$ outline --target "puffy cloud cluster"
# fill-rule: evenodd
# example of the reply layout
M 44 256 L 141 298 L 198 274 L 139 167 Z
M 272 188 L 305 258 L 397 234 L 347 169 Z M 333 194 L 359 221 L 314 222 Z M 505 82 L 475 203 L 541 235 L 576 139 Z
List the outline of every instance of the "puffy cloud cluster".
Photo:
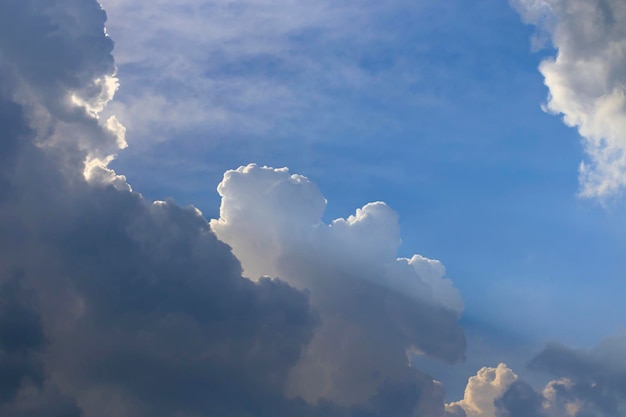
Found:
M 327 202 L 315 184 L 302 175 L 291 174 L 287 168 L 277 169 L 250 164 L 227 172 L 217 189 L 222 199 L 219 219 L 211 221 L 211 226 L 220 239 L 232 246 L 234 252 L 241 261 L 245 275 L 253 279 L 266 275 L 283 276 L 286 259 L 295 255 L 316 259 L 332 259 L 332 263 L 365 281 L 369 280 L 373 283 L 418 300 L 422 300 L 448 309 L 460 314 L 464 307 L 458 291 L 445 276 L 445 269 L 440 262 L 416 255 L 409 259 L 396 257 L 401 241 L 397 214 L 383 202 L 368 203 L 346 219 L 342 218 L 336 219 L 329 224 L 324 224 L 321 219 Z M 288 278 L 295 285 L 303 286 L 315 292 L 315 282 L 306 282 L 298 275 Z
M 552 344 L 547 347 L 530 362 L 529 366 L 532 370 L 545 373 L 553 378 L 542 390 L 538 390 L 519 378 L 506 365 L 501 364 L 496 368 L 483 368 L 474 376 L 469 379 L 463 400 L 446 405 L 446 416 L 451 417 L 618 417 L 626 415 L 626 362 L 623 355 L 626 350 L 626 333 L 621 333 L 607 339 L 591 350 L 581 350 L 571 349 L 559 344 Z
M 105 166 L 117 150 L 125 146 L 123 126 L 113 118 L 100 120 L 100 113 L 117 88 L 111 41 L 104 29 L 105 13 L 95 0 L 7 0 L 0 3 L 0 275 L 0 415 L 9 417 L 202 416 L 406 417 L 443 415 L 443 388 L 433 378 L 409 367 L 407 354 L 417 352 L 452 362 L 463 358 L 465 338 L 457 322 L 462 306 L 458 293 L 444 277 L 442 264 L 419 256 L 408 259 L 395 259 L 399 238 L 396 215 L 382 203 L 367 204 L 353 216 L 325 225 L 319 221 L 325 203 L 316 187 L 304 177 L 252 166 L 228 173 L 219 189 L 224 196 L 221 219 L 213 222 L 216 233 L 230 243 L 243 262 L 246 273 L 228 245 L 220 241 L 197 209 L 180 207 L 171 202 L 149 202 L 131 190 L 123 178 Z
M 588 197 L 604 197 L 621 191 L 626 183 L 626 4 L 621 0 L 514 0 L 513 2 L 526 20 L 539 26 L 542 33 L 551 38 L 553 46 L 558 50 L 557 56 L 543 61 L 539 67 L 550 93 L 546 107 L 549 112 L 563 115 L 565 124 L 577 128 L 584 139 L 584 146 L 590 160 L 580 165 L 581 195 Z
M 549 346 L 531 361 L 530 368 L 547 373 L 559 379 L 550 382 L 543 392 L 544 401 L 543 412 L 536 415 L 550 417 L 563 415 L 575 417 L 592 416 L 602 417 L 617 416 L 622 416 L 626 414 L 626 362 L 623 355 L 626 350 L 626 334 L 622 332 L 606 339 L 591 350 L 581 350 L 571 349 L 559 344 L 553 344 Z
M 211 226 L 219 238 L 230 245 L 243 266 L 244 274 L 252 279 L 267 275 L 280 277 L 297 288 L 309 291 L 312 304 L 320 312 L 321 324 L 297 365 L 290 374 L 289 395 L 302 397 L 310 401 L 327 400 L 352 405 L 360 403 L 373 395 L 387 382 L 414 380 L 416 372 L 408 367 L 408 357 L 415 352 L 453 362 L 463 359 L 466 338 L 457 323 L 463 305 L 458 292 L 444 275 L 445 271 L 441 263 L 416 255 L 410 259 L 398 259 L 396 255 L 400 240 L 397 215 L 386 205 L 380 202 L 367 204 L 346 219 L 337 219 L 328 224 L 320 221 L 326 202 L 317 187 L 305 177 L 290 173 L 286 168 L 278 169 L 249 165 L 226 173 L 218 188 L 222 201 L 219 220 L 211 220 Z
M 446 405 L 446 412 L 448 416 L 479 417 L 496 417 L 496 408 L 495 401 L 503 395 L 518 378 L 517 375 L 504 364 L 499 364 L 496 368 L 484 367 L 474 376 L 470 377 L 462 400 L 452 403 Z

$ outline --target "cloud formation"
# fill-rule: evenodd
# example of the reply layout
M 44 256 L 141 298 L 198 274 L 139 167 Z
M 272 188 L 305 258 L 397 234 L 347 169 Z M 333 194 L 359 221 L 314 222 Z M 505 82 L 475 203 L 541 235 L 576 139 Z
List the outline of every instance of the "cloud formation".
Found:
M 451 417 L 455 416 L 470 417 L 496 417 L 496 406 L 495 401 L 503 395 L 518 378 L 516 374 L 505 365 L 501 363 L 496 368 L 485 367 L 478 371 L 476 375 L 469 378 L 465 391 L 463 399 L 446 405 L 446 415 Z
M 321 219 L 326 202 L 317 187 L 305 177 L 290 173 L 286 168 L 278 169 L 257 166 L 252 164 L 226 173 L 218 188 L 222 201 L 219 219 L 211 221 L 211 226 L 219 238 L 230 245 L 243 266 L 245 275 L 253 279 L 267 275 L 280 277 L 296 287 L 310 292 L 311 302 L 320 312 L 321 324 L 290 377 L 290 394 L 312 401 L 323 399 L 351 405 L 360 403 L 375 394 L 386 381 L 412 381 L 415 371 L 408 368 L 407 358 L 413 353 L 424 354 L 450 362 L 463 360 L 466 339 L 457 322 L 463 306 L 458 292 L 444 275 L 442 263 L 416 255 L 410 259 L 397 259 L 396 255 L 400 240 L 397 215 L 386 205 L 380 202 L 367 204 L 346 219 L 336 219 L 330 224 L 324 224 Z
M 100 122 L 97 113 L 114 91 L 112 43 L 103 30 L 105 14 L 96 1 L 47 1 L 2 2 L 0 14 L 8 23 L 1 25 L 0 106 L 4 126 L 0 139 L 2 150 L 0 216 L 0 359 L 0 414 L 8 416 L 99 416 L 190 415 L 224 413 L 243 415 L 257 409 L 260 415 L 276 415 L 270 410 L 281 405 L 284 381 L 319 320 L 305 294 L 276 279 L 253 282 L 242 277 L 240 265 L 227 246 L 217 240 L 198 211 L 165 202 L 148 203 L 124 186 L 123 179 L 102 165 L 99 181 L 92 181 L 84 167 L 120 148 L 121 143 L 110 122 Z
M 504 363 L 495 368 L 483 368 L 474 376 L 469 379 L 463 400 L 446 405 L 446 416 L 453 417 L 617 417 L 626 415 L 626 362 L 623 357 L 623 353 L 626 349 L 626 334 L 622 332 L 606 339 L 591 350 L 572 349 L 556 343 L 550 344 L 529 363 L 530 369 L 546 374 L 552 378 L 542 390 L 537 390 L 526 382 L 518 378 Z
M 584 147 L 589 159 L 580 165 L 581 195 L 587 197 L 605 197 L 622 191 L 626 182 L 626 3 L 620 0 L 513 0 L 514 4 L 527 22 L 537 25 L 542 35 L 549 38 L 557 51 L 556 57 L 544 60 L 539 67 L 549 91 L 546 110 L 555 114 L 562 114 L 565 124 L 577 128 L 584 141 Z
M 409 354 L 420 353 L 451 362 L 463 359 L 465 339 L 458 320 L 463 304 L 439 262 L 420 257 L 395 259 L 399 238 L 397 216 L 383 202 L 366 205 L 353 216 L 324 225 L 319 222 L 325 203 L 316 187 L 304 177 L 251 165 L 228 173 L 221 185 L 223 215 L 212 227 L 243 257 L 246 279 L 241 264 L 195 207 L 179 207 L 171 201 L 148 202 L 106 165 L 125 144 L 124 127 L 114 118 L 101 118 L 102 111 L 117 89 L 111 39 L 104 33 L 105 13 L 95 0 L 8 0 L 0 3 L 0 230 L 0 414 L 7 417 L 202 416 L 406 417 L 443 415 L 443 388 L 438 382 L 409 366 Z

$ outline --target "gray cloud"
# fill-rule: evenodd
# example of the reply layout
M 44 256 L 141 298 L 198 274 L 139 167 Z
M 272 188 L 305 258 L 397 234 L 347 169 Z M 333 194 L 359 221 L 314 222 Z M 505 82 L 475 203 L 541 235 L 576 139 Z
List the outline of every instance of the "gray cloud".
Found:
M 626 3 L 620 0 L 513 0 L 512 2 L 528 22 L 538 26 L 543 36 L 549 38 L 558 52 L 556 57 L 544 60 L 539 68 L 544 77 L 549 93 L 546 109 L 550 112 L 563 115 L 564 122 L 569 126 L 576 127 L 584 140 L 584 144 L 589 160 L 582 163 L 580 167 L 581 195 L 588 197 L 605 197 L 622 191 L 626 182 L 626 91 Z
M 498 417 L 526 416 L 531 417 L 614 417 L 626 415 L 626 363 L 623 358 L 623 353 L 626 346 L 626 336 L 622 333 L 606 339 L 592 350 L 579 350 L 568 348 L 559 344 L 552 344 L 547 347 L 530 362 L 529 366 L 532 370 L 543 372 L 556 379 L 550 381 L 542 391 L 538 392 L 522 381 L 518 381 L 511 385 L 501 398 L 497 399 L 495 403 L 498 409 Z
M 255 283 L 241 277 L 241 267 L 229 248 L 214 237 L 207 223 L 195 209 L 179 207 L 170 202 L 149 204 L 138 194 L 86 182 L 82 170 L 83 161 L 92 153 L 99 155 L 116 148 L 116 138 L 91 111 L 107 99 L 105 88 L 92 81 L 113 75 L 112 42 L 103 32 L 104 13 L 96 2 L 57 1 L 3 2 L 1 16 L 15 19 L 2 27 L 2 117 L 5 122 L 1 138 L 3 163 L 0 172 L 2 183 L 0 254 L 0 353 L 2 414 L 7 416 L 50 415 L 126 416 L 131 415 L 191 415 L 213 413 L 273 415 L 273 407 L 286 407 L 287 401 L 281 399 L 286 372 L 297 359 L 318 320 L 305 295 L 278 280 L 262 280 Z
M 28 295 L 21 290 L 19 280 L 15 279 L 5 283 L 0 289 L 0 403 L 12 402 L 16 397 L 23 380 L 28 379 L 31 383 L 41 386 L 44 378 L 41 364 L 35 356 L 43 348 L 45 341 L 41 319 L 37 311 L 29 305 Z
M 495 400 L 494 404 L 497 410 L 496 417 L 544 417 L 545 415 L 542 408 L 544 400 L 543 396 L 535 391 L 532 387 L 523 381 L 514 381 L 503 395 Z

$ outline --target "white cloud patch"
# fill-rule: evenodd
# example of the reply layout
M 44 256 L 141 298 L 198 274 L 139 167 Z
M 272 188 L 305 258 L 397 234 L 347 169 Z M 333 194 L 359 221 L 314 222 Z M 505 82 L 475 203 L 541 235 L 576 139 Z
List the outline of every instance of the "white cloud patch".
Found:
M 383 202 L 368 203 L 347 218 L 339 218 L 326 225 L 320 220 L 327 203 L 317 186 L 304 176 L 290 173 L 287 168 L 277 169 L 250 164 L 227 172 L 217 189 L 222 199 L 219 219 L 211 221 L 211 226 L 220 239 L 228 243 L 242 263 L 245 275 L 254 280 L 262 276 L 283 276 L 282 258 L 293 252 L 314 259 L 328 259 L 353 274 L 394 291 L 461 313 L 463 309 L 463 303 L 458 291 L 445 275 L 445 269 L 441 262 L 416 255 L 409 259 L 396 257 L 401 241 L 397 214 Z M 302 282 L 300 277 L 292 277 L 293 285 L 315 290 L 315 282 Z M 377 271 L 373 275 L 367 271 Z
M 517 375 L 504 364 L 499 364 L 496 368 L 487 367 L 480 369 L 475 376 L 470 377 L 462 400 L 448 404 L 446 404 L 446 413 L 450 416 L 483 417 L 499 417 L 496 412 L 495 400 L 501 397 L 510 386 L 514 382 L 518 379 Z
M 577 127 L 580 134 L 584 139 L 584 147 L 589 159 L 580 165 L 581 196 L 602 198 L 621 192 L 626 184 L 626 3 L 621 0 L 514 0 L 514 4 L 528 22 L 538 25 L 541 31 L 549 36 L 557 52 L 556 57 L 544 60 L 539 67 L 549 91 L 546 111 L 563 115 L 563 120 L 568 126 Z
M 252 164 L 226 173 L 218 188 L 222 201 L 219 220 L 211 220 L 211 228 L 219 238 L 230 245 L 243 266 L 245 275 L 253 279 L 263 276 L 278 276 L 298 288 L 310 291 L 312 304 L 321 312 L 321 324 L 300 362 L 291 373 L 288 393 L 312 401 L 323 399 L 350 404 L 356 404 L 373 395 L 384 382 L 412 381 L 416 377 L 408 366 L 408 354 L 413 350 L 448 361 L 456 361 L 462 358 L 465 343 L 456 322 L 464 306 L 458 292 L 444 275 L 445 271 L 440 262 L 416 255 L 410 259 L 397 259 L 396 254 L 401 241 L 397 214 L 382 202 L 368 203 L 346 219 L 337 219 L 326 225 L 320 220 L 326 203 L 317 186 L 305 177 L 290 173 L 286 168 L 275 169 Z

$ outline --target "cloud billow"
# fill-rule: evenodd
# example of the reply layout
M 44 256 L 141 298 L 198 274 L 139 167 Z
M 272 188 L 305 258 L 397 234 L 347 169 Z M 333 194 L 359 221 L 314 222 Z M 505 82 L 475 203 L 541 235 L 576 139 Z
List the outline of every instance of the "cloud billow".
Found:
M 226 173 L 218 189 L 222 197 L 220 219 L 210 221 L 218 237 L 230 245 L 243 266 L 245 275 L 253 279 L 266 275 L 279 276 L 296 287 L 310 292 L 312 304 L 320 311 L 321 323 L 299 363 L 291 373 L 289 394 L 313 401 L 324 399 L 351 405 L 360 403 L 374 395 L 384 381 L 411 381 L 417 372 L 407 367 L 407 355 L 419 353 L 451 362 L 463 361 L 466 341 L 458 320 L 463 305 L 458 292 L 444 275 L 445 271 L 440 263 L 417 255 L 410 259 L 397 259 L 396 254 L 400 241 L 397 216 L 384 202 L 369 203 L 346 219 L 337 219 L 328 225 L 320 221 L 326 202 L 315 185 L 305 177 L 291 173 L 287 170 L 256 166 L 252 164 Z
M 606 339 L 592 349 L 586 350 L 569 348 L 557 343 L 550 344 L 530 361 L 529 368 L 534 371 L 543 373 L 554 379 L 548 382 L 541 391 L 518 378 L 506 365 L 501 364 L 496 368 L 484 368 L 468 381 L 464 400 L 446 405 L 447 417 L 618 417 L 626 415 L 626 362 L 623 357 L 626 346 L 626 334 L 621 332 Z
M 102 121 L 100 113 L 117 88 L 111 41 L 104 31 L 105 13 L 96 1 L 56 0 L 7 1 L 0 3 L 0 241 L 0 415 L 11 417 L 191 416 L 224 415 L 234 416 L 393 417 L 443 415 L 443 387 L 429 376 L 409 367 L 408 354 L 420 353 L 451 362 L 462 360 L 466 341 L 458 322 L 463 303 L 440 263 L 417 255 L 410 259 L 395 259 L 399 236 L 396 216 L 384 203 L 367 204 L 352 217 L 335 221 L 332 226 L 316 224 L 326 202 L 306 178 L 256 192 L 275 192 L 274 198 L 243 202 L 244 222 L 237 222 L 225 243 L 216 238 L 228 235 L 219 219 L 211 224 L 193 207 L 180 207 L 170 201 L 149 202 L 132 190 L 123 177 L 106 166 L 125 145 L 124 129 L 114 117 Z M 244 242 L 269 249 L 266 259 L 242 256 L 243 268 L 273 278 L 246 277 L 236 255 Z M 239 196 L 224 196 L 224 207 L 238 200 Z M 267 170 L 269 180 L 285 171 Z
M 538 26 L 542 36 L 550 38 L 557 51 L 556 57 L 545 59 L 539 67 L 549 91 L 546 111 L 563 115 L 563 120 L 568 126 L 577 127 L 580 134 L 584 139 L 584 147 L 589 159 L 580 165 L 581 196 L 602 198 L 621 192 L 626 184 L 626 5 L 622 0 L 512 0 L 514 4 L 526 21 Z

